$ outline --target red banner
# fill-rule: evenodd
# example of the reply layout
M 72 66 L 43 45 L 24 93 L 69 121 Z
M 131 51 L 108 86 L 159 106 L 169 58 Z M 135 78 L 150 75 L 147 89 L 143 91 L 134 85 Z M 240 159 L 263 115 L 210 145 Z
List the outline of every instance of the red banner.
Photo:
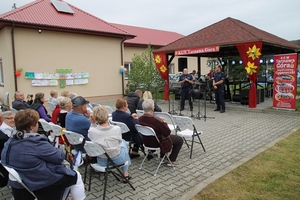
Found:
M 153 53 L 154 60 L 157 68 L 160 74 L 164 81 L 164 100 L 169 100 L 169 72 L 168 68 L 167 57 L 165 52 L 162 52 L 158 53 Z
M 175 56 L 187 55 L 192 54 L 206 53 L 215 52 L 219 52 L 220 48 L 219 46 L 211 46 L 209 47 L 195 48 L 180 50 L 176 50 L 175 52 Z
M 246 71 L 247 72 L 250 84 L 249 95 L 248 102 L 249 108 L 256 108 L 257 104 L 256 89 L 256 84 L 257 76 L 259 61 L 259 57 L 261 56 L 262 46 L 262 42 L 249 42 L 251 43 L 236 44 L 237 47 L 241 58 L 245 67 Z
M 294 53 L 293 54 L 289 54 L 275 55 L 274 58 L 274 76 L 273 99 L 273 108 L 277 108 L 290 110 L 294 110 L 296 109 L 296 105 L 297 77 L 297 70 L 298 60 L 297 55 L 298 54 Z

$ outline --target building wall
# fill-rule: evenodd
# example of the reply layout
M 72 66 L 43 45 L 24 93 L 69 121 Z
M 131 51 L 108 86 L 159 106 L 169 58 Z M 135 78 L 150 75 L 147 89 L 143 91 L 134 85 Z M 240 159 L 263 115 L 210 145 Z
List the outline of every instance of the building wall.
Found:
M 99 98 L 119 96 L 122 94 L 122 77 L 119 72 L 121 64 L 121 39 L 86 35 L 58 32 L 42 30 L 41 33 L 36 29 L 15 28 L 15 43 L 17 68 L 22 66 L 23 70 L 21 77 L 17 77 L 18 86 L 18 90 L 24 92 L 24 94 L 34 94 L 38 92 L 45 92 L 46 98 L 50 97 L 50 92 L 53 88 L 60 93 L 65 90 L 76 93 L 85 97 L 95 100 Z M 31 86 L 31 80 L 25 79 L 25 72 L 40 72 L 55 73 L 55 69 L 72 69 L 72 72 L 89 72 L 88 84 L 68 86 L 62 90 L 59 86 L 35 87 Z M 4 75 L 10 77 L 9 80 L 5 80 L 5 85 L 1 92 L 3 95 L 4 90 L 14 94 L 12 61 L 11 50 L 11 43 L 9 38 L 10 34 L 10 28 L 4 28 L 0 33 L 0 39 L 1 47 L 0 52 L 5 68 Z M 2 49 L 3 41 L 6 44 L 5 53 Z

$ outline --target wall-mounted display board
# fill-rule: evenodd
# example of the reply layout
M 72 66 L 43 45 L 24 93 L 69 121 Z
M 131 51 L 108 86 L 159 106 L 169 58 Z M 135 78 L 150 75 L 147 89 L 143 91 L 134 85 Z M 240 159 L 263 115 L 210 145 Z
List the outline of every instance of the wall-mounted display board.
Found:
M 56 69 L 56 73 L 51 73 L 43 72 L 45 73 L 37 72 L 25 72 L 25 78 L 27 79 L 31 79 L 32 85 L 33 86 L 59 86 L 60 88 L 64 88 L 67 86 L 77 85 L 88 84 L 89 72 L 72 72 L 72 69 Z

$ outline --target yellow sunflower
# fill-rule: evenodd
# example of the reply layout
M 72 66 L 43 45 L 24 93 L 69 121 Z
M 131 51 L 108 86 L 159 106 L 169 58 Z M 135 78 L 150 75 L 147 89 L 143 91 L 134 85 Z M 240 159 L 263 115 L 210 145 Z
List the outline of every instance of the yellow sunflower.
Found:
M 158 55 L 156 55 L 155 59 L 155 63 L 158 63 L 158 65 L 161 61 L 162 60 L 160 56 Z
M 257 73 L 256 68 L 257 70 L 257 66 L 254 65 L 254 63 L 249 62 L 247 63 L 247 67 L 245 67 L 245 69 L 247 73 L 247 74 L 252 75 L 253 73 Z
M 260 52 L 260 48 L 257 48 L 255 44 L 251 49 L 250 46 L 248 52 L 247 50 L 248 57 L 252 57 L 253 60 L 259 58 L 261 54 Z

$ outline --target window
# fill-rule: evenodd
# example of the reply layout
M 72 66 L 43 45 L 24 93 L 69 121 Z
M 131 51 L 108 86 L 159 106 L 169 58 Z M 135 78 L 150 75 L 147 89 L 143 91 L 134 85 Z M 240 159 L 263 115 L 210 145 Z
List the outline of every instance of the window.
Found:
M 186 69 L 188 65 L 187 62 L 187 58 L 178 58 L 178 72 L 183 72 L 183 70 L 185 67 Z
M 174 63 L 171 63 L 169 66 L 169 74 L 174 74 L 175 72 L 174 67 L 175 69 Z
M 3 69 L 2 58 L 0 58 L 0 86 L 4 86 L 3 73 Z
M 125 68 L 128 70 L 126 71 L 130 71 L 132 66 L 132 63 L 125 63 L 124 65 L 124 69 Z M 126 73 L 123 74 L 126 76 L 124 76 L 127 81 L 128 78 L 127 76 Z

